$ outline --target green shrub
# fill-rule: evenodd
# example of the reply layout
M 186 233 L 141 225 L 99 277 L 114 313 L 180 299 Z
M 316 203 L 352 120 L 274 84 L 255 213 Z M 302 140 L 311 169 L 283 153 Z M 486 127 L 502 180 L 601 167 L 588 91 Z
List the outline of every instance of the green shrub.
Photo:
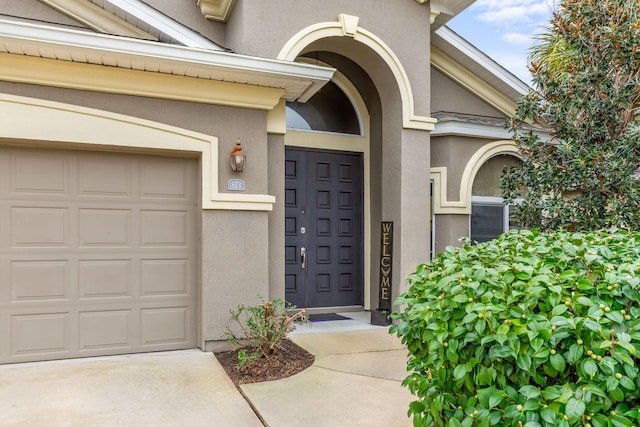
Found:
M 308 321 L 305 309 L 295 312 L 296 306 L 286 306 L 284 299 L 276 299 L 253 306 L 240 305 L 234 310 L 230 310 L 231 319 L 239 333 L 235 333 L 231 328 L 227 327 L 227 341 L 231 344 L 237 346 L 242 345 L 241 341 L 246 342 L 249 348 L 243 348 L 238 353 L 239 368 L 249 365 L 259 358 L 270 358 L 277 350 L 287 334 L 295 329 L 294 321 Z
M 640 340 L 640 234 L 613 230 L 585 233 L 558 232 L 551 234 L 523 230 L 506 234 L 496 240 L 473 246 L 450 248 L 431 263 L 420 265 L 408 279 L 411 288 L 397 300 L 405 310 L 391 314 L 396 321 L 390 332 L 400 336 L 409 349 L 408 370 L 412 373 L 402 382 L 418 399 L 408 407 L 416 426 L 569 426 L 620 427 L 640 424 L 640 380 L 637 354 Z

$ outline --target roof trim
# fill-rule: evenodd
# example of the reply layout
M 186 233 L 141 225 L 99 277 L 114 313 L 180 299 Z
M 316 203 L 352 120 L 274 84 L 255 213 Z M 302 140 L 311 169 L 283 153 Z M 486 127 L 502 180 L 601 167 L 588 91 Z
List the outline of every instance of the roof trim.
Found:
M 159 40 L 157 38 L 124 20 L 123 20 L 100 7 L 90 2 L 75 0 L 38 0 L 42 3 L 75 20 L 100 33 L 117 35 L 156 41 Z
M 209 49 L 223 51 L 225 49 L 197 33 L 185 26 L 170 18 L 139 0 L 104 0 L 104 1 L 125 12 L 134 16 L 147 24 L 151 27 L 170 37 L 174 40 L 188 47 Z
M 464 67 L 435 46 L 431 46 L 431 64 L 442 73 L 486 102 L 501 112 L 509 116 L 514 116 L 516 108 L 516 101 L 488 83 L 472 71 Z
M 460 52 L 475 62 L 480 66 L 498 78 L 512 89 L 521 94 L 527 94 L 529 86 L 473 45 L 445 25 L 434 32 L 453 48 Z
M 0 52 L 15 53 L 25 56 L 56 59 L 142 71 L 185 76 L 203 80 L 213 80 L 255 86 L 284 89 L 284 98 L 289 101 L 296 101 L 302 96 L 308 97 L 330 80 L 335 70 L 330 68 L 281 60 L 253 57 L 226 52 L 198 49 L 80 31 L 5 20 L 0 19 Z

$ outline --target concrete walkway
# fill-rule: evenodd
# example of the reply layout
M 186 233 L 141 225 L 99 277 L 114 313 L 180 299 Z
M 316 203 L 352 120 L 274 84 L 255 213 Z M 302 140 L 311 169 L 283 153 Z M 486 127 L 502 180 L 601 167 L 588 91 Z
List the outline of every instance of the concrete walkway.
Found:
M 240 388 L 260 414 L 268 427 L 332 427 L 381 426 L 390 427 L 413 426 L 407 415 L 409 404 L 413 399 L 410 393 L 400 383 L 406 376 L 406 360 L 407 352 L 396 337 L 390 336 L 386 328 L 373 330 L 320 333 L 292 336 L 295 342 L 316 356 L 313 366 L 302 372 L 289 378 L 277 381 L 245 385 Z
M 303 372 L 283 380 L 242 386 L 240 394 L 213 355 L 196 350 L 179 351 L 7 365 L 0 365 L 0 426 L 91 427 L 113 426 L 196 427 L 200 426 L 225 427 L 303 427 L 412 426 L 411 420 L 406 415 L 412 396 L 400 383 L 405 376 L 406 351 L 397 338 L 388 334 L 387 328 L 374 327 L 355 320 L 319 323 L 310 330 L 301 329 L 291 337 L 299 345 L 317 356 L 314 365 Z

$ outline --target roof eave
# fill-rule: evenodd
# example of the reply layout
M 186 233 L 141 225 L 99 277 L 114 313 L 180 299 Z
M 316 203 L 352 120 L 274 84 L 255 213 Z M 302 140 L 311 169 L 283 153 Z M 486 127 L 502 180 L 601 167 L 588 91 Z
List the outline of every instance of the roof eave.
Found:
M 65 59 L 77 62 L 101 65 L 109 64 L 117 67 L 213 80 L 283 89 L 285 93 L 284 98 L 288 101 L 306 101 L 333 76 L 335 69 L 319 66 L 243 55 L 220 51 L 216 51 L 157 43 L 137 39 L 99 34 L 29 23 L 0 19 L 0 51 L 50 59 Z

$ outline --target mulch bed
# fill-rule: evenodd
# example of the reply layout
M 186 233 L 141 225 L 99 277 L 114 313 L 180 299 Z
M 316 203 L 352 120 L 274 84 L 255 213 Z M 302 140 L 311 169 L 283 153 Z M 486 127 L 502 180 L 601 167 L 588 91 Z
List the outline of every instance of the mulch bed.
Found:
M 238 366 L 238 360 L 237 356 L 239 349 L 214 354 L 225 370 L 227 374 L 236 386 L 245 384 L 276 380 L 288 377 L 300 372 L 313 364 L 315 357 L 288 339 L 284 339 L 281 343 L 280 347 L 269 359 L 261 358 L 240 369 Z

